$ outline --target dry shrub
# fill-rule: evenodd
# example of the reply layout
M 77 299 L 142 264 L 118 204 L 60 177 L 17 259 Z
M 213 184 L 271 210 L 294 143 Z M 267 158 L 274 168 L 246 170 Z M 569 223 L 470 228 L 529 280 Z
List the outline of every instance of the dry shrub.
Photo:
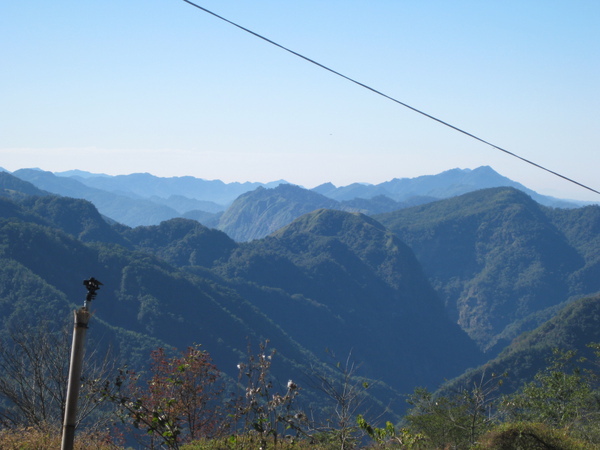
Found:
M 61 434 L 45 431 L 30 427 L 27 428 L 21 428 L 0 430 L 0 449 L 5 450 L 56 450 L 61 448 Z M 123 447 L 114 443 L 112 438 L 106 433 L 90 433 L 84 432 L 76 434 L 74 446 L 75 450 L 111 450 L 122 449 Z

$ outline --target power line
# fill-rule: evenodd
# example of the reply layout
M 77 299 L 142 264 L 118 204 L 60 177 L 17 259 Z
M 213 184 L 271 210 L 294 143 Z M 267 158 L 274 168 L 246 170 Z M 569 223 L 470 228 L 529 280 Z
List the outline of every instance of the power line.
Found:
M 380 91 L 328 67 L 316 61 L 286 47 L 255 32 L 223 17 L 199 5 L 188 0 L 183 1 L 227 23 L 294 55 L 355 84 L 424 116 L 456 131 L 498 150 L 545 171 L 599 195 L 600 191 L 594 189 L 590 187 L 543 166 L 483 139 L 458 127 L 407 104 Z

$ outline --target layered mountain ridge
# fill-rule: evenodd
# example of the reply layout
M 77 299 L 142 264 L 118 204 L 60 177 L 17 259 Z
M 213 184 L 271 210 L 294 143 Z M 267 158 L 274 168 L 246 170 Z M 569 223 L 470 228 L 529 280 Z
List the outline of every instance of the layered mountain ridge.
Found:
M 24 315 L 63 320 L 81 294 L 81 280 L 92 275 L 103 281 L 95 319 L 105 339 L 113 340 L 125 358 L 142 361 L 144 352 L 155 344 L 182 347 L 200 341 L 226 373 L 234 377 L 236 364 L 244 356 L 247 337 L 256 342 L 269 337 L 282 359 L 275 372 L 283 381 L 314 366 L 326 367 L 326 348 L 343 357 L 350 354 L 362 363 L 364 374 L 383 383 L 380 402 L 410 391 L 417 385 L 434 386 L 496 356 L 512 342 L 527 342 L 520 333 L 537 328 L 577 303 L 577 299 L 600 291 L 600 206 L 567 209 L 544 207 L 522 191 L 508 187 L 484 189 L 445 199 L 410 206 L 406 204 L 393 211 L 369 216 L 363 210 L 292 185 L 256 189 L 241 196 L 238 212 L 244 211 L 252 225 L 243 232 L 257 237 L 235 240 L 226 232 L 180 217 L 132 228 L 107 219 L 89 201 L 52 195 L 10 174 L 0 173 L 0 304 L 5 327 Z M 383 204 L 400 205 L 387 197 L 372 197 Z M 57 176 L 42 172 L 41 178 L 53 179 Z M 233 224 L 245 214 L 232 214 Z
M 200 221 L 207 226 L 225 230 L 237 240 L 244 241 L 262 237 L 275 229 L 288 223 L 300 215 L 327 204 L 326 208 L 362 212 L 366 214 L 382 213 L 446 198 L 489 187 L 508 186 L 517 188 L 527 193 L 539 203 L 554 207 L 577 207 L 577 203 L 542 196 L 499 174 L 489 167 L 481 167 L 474 169 L 454 169 L 435 175 L 397 179 L 375 185 L 355 183 L 344 187 L 335 187 L 331 182 L 317 187 L 311 191 L 323 197 L 310 198 L 309 194 L 278 190 L 289 183 L 282 180 L 268 183 L 224 183 L 218 179 L 210 181 L 192 177 L 179 177 L 163 178 L 144 173 L 114 176 L 75 171 L 54 174 L 37 169 L 22 169 L 14 172 L 15 176 L 32 183 L 39 188 L 55 194 L 85 199 L 93 202 L 102 214 L 128 226 L 154 225 L 174 217 L 185 217 Z M 287 215 L 273 210 L 275 204 L 287 210 Z M 266 209 L 255 205 L 261 201 L 272 206 Z
M 450 321 L 410 249 L 382 226 L 363 214 L 318 209 L 269 237 L 240 245 L 220 231 L 209 229 L 194 221 L 178 218 L 155 226 L 131 228 L 108 224 L 88 201 L 50 196 L 30 196 L 15 201 L 5 189 L 2 202 L 13 207 L 4 209 L 0 222 L 0 278 L 4 283 L 0 297 L 4 327 L 40 313 L 49 320 L 64 321 L 77 298 L 83 298 L 81 280 L 93 275 L 104 283 L 94 304 L 96 326 L 126 360 L 140 360 L 151 342 L 181 348 L 200 341 L 221 369 L 235 379 L 237 363 L 244 358 L 247 337 L 256 342 L 268 338 L 277 349 L 281 362 L 275 373 L 283 380 L 298 376 L 314 367 L 326 365 L 328 348 L 338 355 L 351 355 L 363 364 L 365 375 L 382 382 L 382 403 L 420 383 L 434 386 L 445 377 L 455 376 L 481 361 L 481 353 L 461 329 Z M 31 280 L 36 280 L 45 289 L 26 296 L 23 290 L 32 288 Z M 138 337 L 129 343 L 125 337 L 133 334 Z

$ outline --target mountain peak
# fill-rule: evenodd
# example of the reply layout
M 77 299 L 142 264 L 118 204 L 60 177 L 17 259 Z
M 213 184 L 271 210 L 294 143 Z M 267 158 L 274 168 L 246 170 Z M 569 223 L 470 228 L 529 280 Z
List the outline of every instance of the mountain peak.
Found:
M 331 182 L 327 182 L 315 187 L 311 190 L 320 194 L 325 195 L 335 190 L 336 186 L 332 183 Z
M 289 184 L 282 184 L 274 188 L 268 189 L 261 187 L 246 193 L 237 198 L 222 216 L 219 223 L 219 229 L 225 232 L 234 239 L 238 241 L 247 241 L 252 239 L 261 238 L 289 223 L 298 216 L 320 208 L 336 208 L 336 202 L 315 192 L 307 190 L 298 186 Z
M 54 172 L 54 175 L 62 177 L 77 177 L 81 178 L 102 177 L 109 177 L 111 176 L 103 173 L 93 173 L 76 169 L 74 170 L 65 171 L 59 172 Z
M 381 232 L 385 232 L 385 227 L 375 220 L 363 214 L 354 212 L 347 212 L 338 210 L 324 209 L 319 209 L 301 216 L 290 224 L 275 232 L 272 236 L 277 237 L 284 237 L 291 234 L 300 233 L 309 233 L 322 236 L 333 236 L 342 235 L 358 227 L 373 227 Z

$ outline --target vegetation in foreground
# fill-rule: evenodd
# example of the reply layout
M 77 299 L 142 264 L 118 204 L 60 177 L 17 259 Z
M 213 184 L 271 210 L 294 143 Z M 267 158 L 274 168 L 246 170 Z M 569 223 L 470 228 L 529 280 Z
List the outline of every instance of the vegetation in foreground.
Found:
M 350 358 L 338 365 L 338 379 L 317 375 L 311 380 L 332 402 L 330 416 L 318 420 L 298 407 L 303 388 L 292 380 L 278 389 L 270 375 L 270 367 L 275 354 L 266 341 L 261 343 L 255 355 L 249 345 L 247 362 L 240 362 L 238 382 L 226 385 L 207 352 L 194 345 L 179 354 L 160 349 L 152 352 L 150 370 L 142 375 L 128 369 L 114 369 L 104 364 L 95 369 L 92 379 L 82 379 L 84 407 L 80 414 L 76 448 L 98 450 L 132 448 L 197 450 L 228 449 L 351 449 L 357 448 L 448 449 L 579 449 L 600 448 L 600 400 L 598 363 L 600 359 L 600 344 L 589 344 L 596 358 L 591 360 L 578 356 L 577 352 L 556 350 L 546 366 L 516 392 L 504 394 L 501 389 L 508 374 L 485 374 L 472 385 L 441 395 L 418 387 L 407 400 L 411 407 L 401 424 L 381 423 L 370 415 L 363 402 L 370 385 L 358 376 Z M 0 379 L 0 449 L 55 449 L 60 447 L 60 415 L 63 411 L 62 393 L 68 344 L 64 338 L 47 333 L 31 335 L 21 332 L 12 335 L 12 343 L 4 342 L 0 348 L 0 364 L 4 374 Z M 36 358 L 44 352 L 49 358 Z

